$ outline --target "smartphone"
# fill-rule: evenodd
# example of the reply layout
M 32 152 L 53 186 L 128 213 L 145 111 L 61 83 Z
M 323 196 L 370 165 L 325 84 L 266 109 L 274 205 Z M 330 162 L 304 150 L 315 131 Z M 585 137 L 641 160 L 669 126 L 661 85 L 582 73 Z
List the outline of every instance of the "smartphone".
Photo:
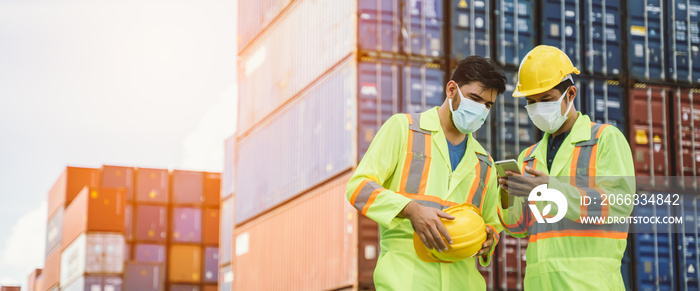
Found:
M 521 173 L 520 172 L 517 161 L 512 159 L 508 159 L 510 160 L 495 161 L 495 166 L 497 170 L 498 175 L 501 177 L 506 177 L 505 172 L 508 171 L 512 171 L 517 173 Z

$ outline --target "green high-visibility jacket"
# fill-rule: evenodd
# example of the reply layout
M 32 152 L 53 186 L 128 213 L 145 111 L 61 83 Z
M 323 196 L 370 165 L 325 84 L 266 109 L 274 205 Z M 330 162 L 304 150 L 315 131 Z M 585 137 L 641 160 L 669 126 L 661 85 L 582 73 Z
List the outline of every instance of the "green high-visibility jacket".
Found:
M 578 112 L 578 117 L 573 127 L 554 157 L 551 170 L 547 170 L 547 154 L 549 134 L 545 134 L 541 140 L 521 153 L 518 159 L 522 174 L 526 165 L 549 175 L 548 188 L 560 189 L 567 201 L 567 212 L 563 219 L 556 223 L 538 223 L 530 209 L 527 197 L 517 197 L 505 194 L 509 201 L 499 205 L 499 214 L 508 233 L 517 237 L 530 236 L 526 253 L 527 258 L 524 284 L 525 290 L 625 290 L 620 270 L 621 262 L 626 246 L 628 226 L 617 223 L 586 224 L 584 218 L 628 217 L 634 205 L 625 203 L 613 205 L 609 203 L 603 204 L 602 194 L 635 194 L 634 167 L 630 147 L 624 136 L 618 129 L 611 125 L 592 123 L 589 117 Z M 559 213 L 556 205 L 538 200 L 535 204 L 540 212 L 546 204 L 552 205 L 551 213 Z M 596 202 L 589 205 L 581 202 L 581 197 L 587 197 Z
M 440 123 L 437 107 L 420 114 L 397 114 L 388 119 L 378 132 L 347 185 L 347 198 L 356 209 L 380 225 L 380 254 L 374 274 L 374 282 L 377 290 L 486 290 L 485 283 L 482 275 L 478 272 L 474 258 L 452 263 L 427 263 L 420 260 L 414 251 L 413 240 L 414 231 L 409 219 L 396 217 L 410 201 L 442 210 L 469 201 L 480 209 L 486 224 L 497 234 L 502 230 L 497 213 L 497 207 L 499 196 L 495 170 L 492 166 L 492 159 L 474 137 L 469 134 L 465 153 L 456 170 L 452 171 L 447 142 Z M 490 254 L 479 259 L 484 267 L 490 262 Z

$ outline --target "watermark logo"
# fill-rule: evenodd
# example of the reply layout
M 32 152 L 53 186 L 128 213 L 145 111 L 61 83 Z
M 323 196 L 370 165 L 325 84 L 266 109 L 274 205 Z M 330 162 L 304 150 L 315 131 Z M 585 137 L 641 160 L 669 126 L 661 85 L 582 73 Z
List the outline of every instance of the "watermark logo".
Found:
M 546 184 L 541 184 L 533 189 L 529 194 L 528 199 L 530 202 L 545 201 L 554 202 L 557 206 L 557 213 L 554 217 L 542 218 L 550 213 L 552 204 L 547 204 L 541 213 L 535 204 L 529 204 L 529 206 L 538 223 L 545 223 L 545 219 L 547 223 L 555 223 L 563 219 L 567 211 L 567 200 L 563 193 L 555 189 L 548 189 Z

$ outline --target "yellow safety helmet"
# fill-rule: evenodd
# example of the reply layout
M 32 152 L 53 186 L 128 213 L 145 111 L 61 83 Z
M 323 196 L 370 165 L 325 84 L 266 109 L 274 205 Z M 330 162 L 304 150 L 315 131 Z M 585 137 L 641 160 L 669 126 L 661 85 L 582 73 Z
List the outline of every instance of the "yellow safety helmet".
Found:
M 518 74 L 518 82 L 512 96 L 519 97 L 531 96 L 545 92 L 553 88 L 565 79 L 569 75 L 573 73 L 579 74 L 580 72 L 572 63 L 568 56 L 564 52 L 557 48 L 552 46 L 540 45 L 531 50 L 525 57 L 521 63 Z
M 468 202 L 445 209 L 445 212 L 455 217 L 454 221 L 442 218 L 442 222 L 453 240 L 453 244 L 448 246 L 448 251 L 438 252 L 434 249 L 428 249 L 423 243 L 415 232 L 413 238 L 414 248 L 419 258 L 426 262 L 430 262 L 453 263 L 473 256 L 482 248 L 482 244 L 486 241 L 487 236 L 485 223 L 478 208 Z

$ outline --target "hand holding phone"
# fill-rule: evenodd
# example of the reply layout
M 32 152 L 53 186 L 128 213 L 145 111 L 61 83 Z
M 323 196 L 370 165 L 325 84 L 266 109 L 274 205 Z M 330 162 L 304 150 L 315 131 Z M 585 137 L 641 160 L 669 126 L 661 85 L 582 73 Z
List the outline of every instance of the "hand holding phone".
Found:
M 516 160 L 510 159 L 508 160 L 496 161 L 495 164 L 499 177 L 504 177 L 506 176 L 505 172 L 508 171 L 517 172 L 515 173 L 520 173 L 520 171 Z

